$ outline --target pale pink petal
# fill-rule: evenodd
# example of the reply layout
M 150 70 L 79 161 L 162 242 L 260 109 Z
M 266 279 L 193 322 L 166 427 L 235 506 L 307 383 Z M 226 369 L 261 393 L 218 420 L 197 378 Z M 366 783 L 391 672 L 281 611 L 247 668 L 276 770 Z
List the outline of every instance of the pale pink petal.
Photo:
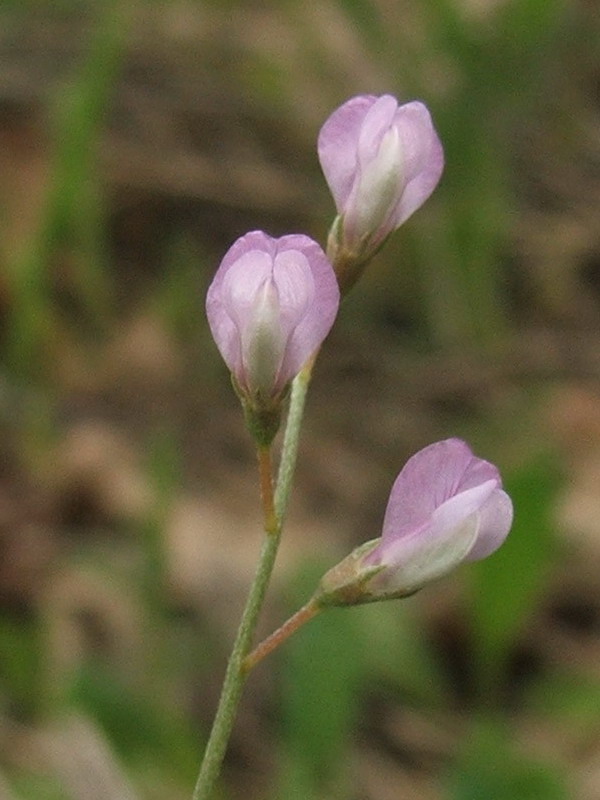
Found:
M 272 277 L 272 259 L 269 254 L 259 250 L 251 250 L 246 252 L 232 264 L 224 275 L 221 284 L 220 300 L 225 310 L 241 329 L 248 323 L 248 315 L 251 314 L 255 296 L 265 282 Z
M 441 577 L 463 562 L 485 557 L 499 547 L 507 536 L 512 520 L 512 503 L 501 487 L 500 476 L 495 466 L 474 456 L 466 443 L 458 439 L 451 439 L 428 446 L 410 459 L 395 482 L 387 508 L 383 536 L 356 549 L 336 567 L 329 571 L 321 585 L 324 602 L 333 605 L 348 605 L 406 596 L 420 589 L 427 583 Z
M 416 101 L 401 106 L 398 110 L 395 121 L 401 136 L 405 157 L 405 169 L 404 188 L 391 222 L 393 228 L 397 228 L 413 214 L 429 197 L 439 182 L 444 166 L 443 148 L 434 128 L 429 111 L 423 103 Z
M 321 248 L 311 238 L 301 235 L 283 236 L 279 241 L 278 251 L 280 255 L 292 249 L 303 255 L 309 266 L 313 283 L 313 301 L 307 305 L 306 312 L 301 318 L 288 342 L 282 369 L 282 375 L 290 377 L 296 374 L 319 347 L 329 332 L 337 315 L 340 299 L 339 287 L 331 265 Z
M 405 531 L 403 536 L 397 537 L 391 535 L 383 536 L 380 546 L 370 554 L 368 561 L 372 564 L 384 563 L 392 568 L 405 565 L 409 553 L 416 554 L 421 546 L 430 549 L 432 540 L 451 538 L 458 529 L 472 516 L 475 521 L 474 537 L 479 533 L 479 514 L 497 488 L 497 481 L 489 480 L 479 486 L 474 487 L 451 497 L 434 510 L 425 523 L 409 532 Z
M 363 167 L 377 156 L 382 138 L 394 122 L 398 108 L 398 104 L 395 98 L 390 95 L 382 95 L 368 109 L 361 123 L 356 147 L 358 167 Z
M 470 561 L 482 559 L 494 552 L 503 544 L 511 528 L 513 517 L 513 505 L 509 496 L 503 490 L 496 490 L 482 509 L 480 515 L 478 535 L 475 543 L 465 560 Z
M 240 238 L 229 248 L 220 265 L 207 292 L 206 305 L 207 316 L 213 337 L 222 356 L 229 369 L 238 376 L 243 369 L 241 345 L 239 330 L 240 319 L 227 304 L 231 294 L 231 287 L 225 286 L 225 294 L 223 287 L 230 269 L 243 258 L 249 259 L 243 272 L 239 275 L 241 284 L 253 291 L 264 278 L 266 273 L 261 269 L 257 270 L 251 253 L 268 254 L 274 250 L 271 239 L 260 231 L 253 231 Z M 269 262 L 260 255 L 263 266 Z M 251 283 L 248 287 L 246 280 Z
M 363 121 L 368 111 L 377 102 L 377 97 L 370 95 L 362 95 L 350 99 L 332 113 L 322 127 L 318 139 L 318 154 L 323 172 L 334 199 L 338 212 L 342 214 L 352 189 L 357 163 L 358 142 Z
M 305 255 L 297 250 L 284 250 L 278 252 L 271 262 L 271 272 L 272 280 L 277 288 L 281 309 L 281 324 L 285 331 L 286 337 L 290 335 L 305 316 L 315 300 L 316 288 L 310 265 Z
M 498 477 L 497 471 L 490 465 L 493 471 L 486 472 L 485 468 L 478 477 L 482 479 L 473 483 L 470 479 L 471 475 L 479 472 L 478 461 L 466 443 L 459 439 L 454 438 L 432 444 L 418 452 L 409 459 L 398 476 L 392 488 L 383 524 L 383 539 L 396 538 L 411 534 L 413 530 L 424 524 L 439 506 L 459 491 L 468 488 L 485 480 Z
M 372 246 L 386 238 L 393 228 L 390 222 L 404 190 L 405 178 L 405 155 L 399 131 L 393 123 L 398 106 L 395 98 L 385 94 L 369 110 L 362 125 L 358 145 L 358 161 L 352 189 L 343 212 L 343 228 L 347 246 L 361 250 L 366 235 Z
M 417 100 L 399 106 L 396 99 L 389 94 L 378 97 L 366 95 L 353 98 L 345 103 L 330 116 L 321 129 L 318 142 L 319 159 L 328 184 L 333 195 L 338 213 L 342 218 L 340 246 L 359 258 L 370 257 L 390 233 L 413 214 L 428 198 L 439 181 L 444 165 L 443 150 L 426 106 Z
M 405 544 L 402 561 L 395 562 L 394 566 L 383 570 L 375 575 L 365 586 L 371 596 L 382 594 L 382 600 L 386 595 L 399 594 L 408 595 L 420 589 L 429 582 L 439 579 L 463 562 L 477 536 L 477 517 L 473 515 L 452 530 L 444 530 L 441 535 L 431 535 L 420 541 L 409 539 L 402 540 Z M 365 558 L 365 565 L 370 566 L 369 560 Z
M 320 345 L 332 326 L 339 304 L 339 290 L 333 269 L 320 247 L 305 235 L 292 235 L 275 239 L 260 231 L 254 231 L 237 240 L 225 255 L 208 291 L 206 305 L 208 320 L 215 342 L 243 392 L 276 396 Z

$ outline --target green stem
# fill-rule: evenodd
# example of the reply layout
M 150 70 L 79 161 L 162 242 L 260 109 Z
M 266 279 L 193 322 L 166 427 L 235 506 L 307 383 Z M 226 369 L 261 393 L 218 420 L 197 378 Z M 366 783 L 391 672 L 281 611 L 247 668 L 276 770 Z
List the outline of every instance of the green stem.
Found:
M 192 800 L 209 800 L 215 783 L 220 771 L 245 679 L 242 663 L 250 648 L 252 638 L 274 564 L 279 542 L 279 535 L 266 534 L 262 547 L 254 580 L 251 587 L 227 667 L 220 700 L 194 792 Z
M 255 629 L 275 562 L 285 515 L 291 490 L 298 449 L 299 436 L 312 365 L 312 360 L 296 378 L 293 383 L 274 500 L 275 520 L 269 513 L 268 502 L 265 506 L 265 534 L 256 572 L 247 600 L 227 667 L 219 703 L 193 795 L 191 800 L 209 800 L 220 771 L 246 677 L 243 663 L 250 650 Z M 265 476 L 263 471 L 261 478 L 264 499 Z M 259 450 L 259 465 L 264 468 Z
M 275 511 L 280 529 L 283 526 L 292 486 L 297 457 L 300 433 L 307 393 L 310 382 L 314 357 L 296 377 L 293 381 L 279 469 L 274 499 Z

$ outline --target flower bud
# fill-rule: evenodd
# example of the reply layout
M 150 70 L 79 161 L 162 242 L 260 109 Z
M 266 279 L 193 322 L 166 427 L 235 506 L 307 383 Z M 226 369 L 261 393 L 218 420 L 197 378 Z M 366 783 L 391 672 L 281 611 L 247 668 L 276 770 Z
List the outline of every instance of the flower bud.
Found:
M 339 305 L 339 290 L 333 269 L 319 245 L 305 235 L 290 235 L 275 239 L 260 231 L 247 234 L 236 241 L 225 255 L 208 291 L 206 305 L 209 324 L 217 346 L 232 374 L 233 380 L 256 435 L 265 440 L 272 438 L 278 427 L 280 404 L 288 384 L 318 348 L 331 328 Z M 268 429 L 262 436 L 259 429 L 265 425 Z
M 410 217 L 427 199 L 439 181 L 443 168 L 443 151 L 426 106 L 416 101 L 401 105 L 390 95 L 381 96 L 361 95 L 347 101 L 330 116 L 321 129 L 318 140 L 319 159 L 326 179 L 334 198 L 339 217 L 334 224 L 330 237 L 330 256 L 347 268 L 366 262 L 384 242 L 388 235 Z
M 446 574 L 464 561 L 478 560 L 491 554 L 504 542 L 512 523 L 513 510 L 511 500 L 503 490 L 499 471 L 490 463 L 475 457 L 466 443 L 458 439 L 450 439 L 427 446 L 409 460 L 394 483 L 386 511 L 381 538 L 367 543 L 358 548 L 323 577 L 317 597 L 320 605 L 346 605 L 408 596 L 432 581 Z

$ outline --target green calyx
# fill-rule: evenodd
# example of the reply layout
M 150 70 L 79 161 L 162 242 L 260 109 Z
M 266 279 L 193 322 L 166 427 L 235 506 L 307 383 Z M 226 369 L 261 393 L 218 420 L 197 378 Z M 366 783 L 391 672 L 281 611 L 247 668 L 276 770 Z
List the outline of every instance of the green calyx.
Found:
M 281 402 L 273 407 L 256 407 L 245 401 L 242 401 L 246 425 L 249 431 L 256 443 L 259 447 L 266 447 L 270 446 L 279 429 L 281 421 Z
M 246 426 L 255 442 L 260 447 L 266 447 L 270 446 L 278 431 L 281 423 L 283 405 L 289 389 L 289 384 L 277 396 L 264 398 L 259 394 L 250 397 L 240 386 L 232 372 L 231 379 L 233 387 L 242 405 Z
M 388 569 L 385 564 L 375 565 L 364 565 L 364 558 L 380 543 L 380 539 L 368 541 L 354 550 L 344 559 L 325 574 L 321 580 L 315 599 L 321 607 L 359 605 L 393 599 L 403 599 L 416 593 L 420 589 L 390 591 L 374 586 L 372 582 L 377 575 Z
M 371 234 L 367 232 L 357 244 L 349 248 L 345 240 L 344 227 L 344 218 L 340 215 L 335 218 L 328 235 L 327 254 L 335 271 L 342 298 L 346 295 L 360 278 L 373 256 L 377 253 L 384 243 L 385 239 L 375 247 L 370 246 L 369 241 Z

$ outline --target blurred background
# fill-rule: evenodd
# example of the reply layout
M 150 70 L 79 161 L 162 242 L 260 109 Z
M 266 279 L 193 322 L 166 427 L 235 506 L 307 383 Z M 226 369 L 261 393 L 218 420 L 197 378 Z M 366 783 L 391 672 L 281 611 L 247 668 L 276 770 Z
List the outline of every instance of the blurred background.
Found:
M 333 109 L 353 94 L 387 92 L 428 103 L 446 150 L 447 169 L 436 194 L 389 242 L 345 304 L 320 358 L 310 396 L 293 503 L 260 634 L 266 635 L 308 598 L 321 574 L 356 544 L 378 536 L 391 483 L 408 456 L 429 442 L 458 434 L 500 467 L 517 508 L 514 529 L 502 550 L 404 601 L 330 612 L 312 623 L 250 676 L 227 757 L 219 799 L 274 800 L 597 800 L 600 796 L 600 55 L 600 18 L 595 0 L 262 0 L 52 0 L 2 0 L 0 21 L 0 797 L 5 800 L 181 800 L 189 798 L 219 693 L 225 662 L 259 547 L 260 525 L 254 456 L 227 373 L 209 336 L 203 308 L 206 288 L 227 246 L 246 231 L 304 232 L 323 242 L 335 211 L 315 157 L 317 130 Z

